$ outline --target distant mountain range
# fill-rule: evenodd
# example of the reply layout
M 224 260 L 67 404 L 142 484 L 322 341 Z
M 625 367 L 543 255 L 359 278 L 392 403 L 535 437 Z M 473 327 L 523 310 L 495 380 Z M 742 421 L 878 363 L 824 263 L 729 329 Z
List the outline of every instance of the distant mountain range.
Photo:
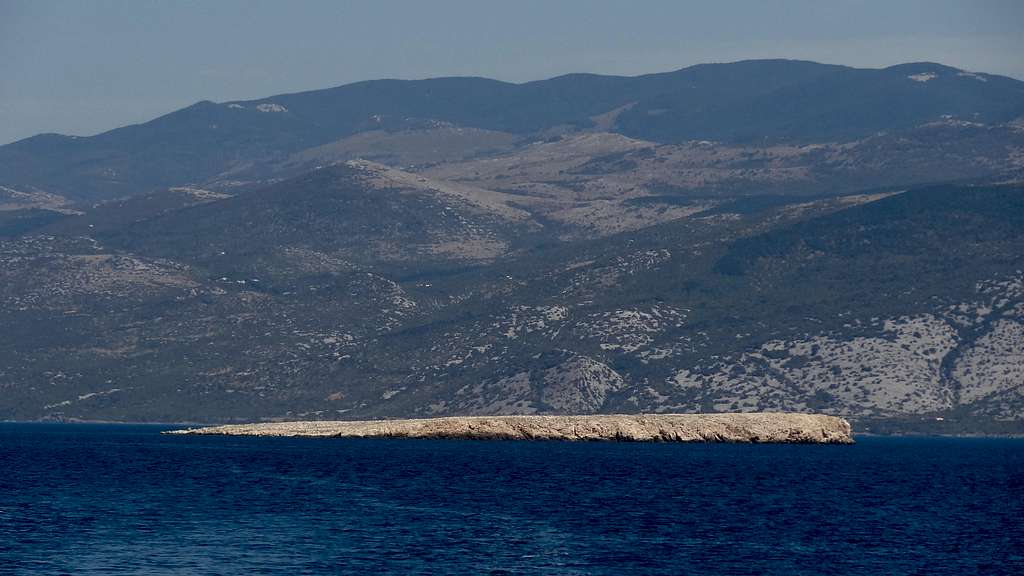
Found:
M 513 84 L 480 78 L 443 78 L 414 81 L 382 80 L 248 101 L 217 103 L 205 101 L 151 121 L 84 138 L 47 134 L 0 147 L 0 184 L 30 185 L 77 199 L 107 199 L 187 183 L 197 184 L 252 164 L 260 164 L 371 130 L 393 131 L 442 123 L 519 135 L 556 134 L 571 130 L 600 130 L 661 144 L 706 140 L 734 144 L 801 144 L 851 141 L 946 119 L 989 125 L 1012 122 L 1024 115 L 1024 82 L 1000 76 L 968 72 L 932 63 L 905 64 L 884 69 L 861 69 L 799 61 L 773 60 L 691 66 L 674 72 L 631 77 L 573 74 L 536 82 Z
M 0 418 L 202 421 L 479 414 L 774 410 L 816 410 L 850 417 L 861 430 L 1019 433 L 1024 431 L 1024 82 L 922 62 L 872 70 L 794 61 L 771 60 L 705 65 L 634 78 L 575 74 L 521 85 L 476 78 L 362 82 L 330 89 L 222 104 L 203 102 L 152 121 L 86 138 L 41 134 L 0 148 Z

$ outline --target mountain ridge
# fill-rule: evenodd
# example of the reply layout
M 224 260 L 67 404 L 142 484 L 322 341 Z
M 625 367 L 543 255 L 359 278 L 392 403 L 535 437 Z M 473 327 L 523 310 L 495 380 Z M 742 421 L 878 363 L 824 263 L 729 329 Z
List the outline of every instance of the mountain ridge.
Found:
M 608 128 L 626 136 L 665 144 L 705 139 L 737 143 L 797 143 L 846 142 L 887 130 L 906 128 L 947 116 L 988 124 L 1009 122 L 1024 114 L 1024 82 L 927 63 L 901 65 L 880 69 L 861 69 L 791 60 L 754 60 L 722 64 L 701 64 L 669 72 L 636 76 L 568 75 L 517 84 L 475 77 L 453 77 L 418 80 L 370 80 L 324 89 L 218 103 L 205 100 L 143 123 L 123 127 L 87 137 L 39 135 L 0 147 L 0 185 L 26 185 L 83 199 L 103 199 L 146 192 L 164 186 L 201 183 L 246 162 L 266 161 L 372 129 L 398 130 L 412 122 L 447 122 L 466 127 L 536 135 L 553 130 L 589 130 L 595 126 L 593 118 L 617 110 Z

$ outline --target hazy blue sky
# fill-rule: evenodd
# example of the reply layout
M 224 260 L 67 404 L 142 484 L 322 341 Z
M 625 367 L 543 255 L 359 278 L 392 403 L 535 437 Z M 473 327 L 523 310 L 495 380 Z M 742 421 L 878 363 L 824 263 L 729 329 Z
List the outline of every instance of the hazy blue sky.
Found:
M 931 60 L 967 69 L 1024 77 L 1024 0 L 756 1 L 531 1 L 382 1 L 210 0 L 190 2 L 0 0 L 0 144 L 44 131 L 86 135 L 126 124 L 139 122 L 204 99 L 219 101 L 259 97 L 384 77 L 415 78 L 448 75 L 478 75 L 513 81 L 539 79 L 574 71 L 628 75 L 676 69 L 695 63 L 753 58 L 786 57 L 877 68 L 901 62 Z

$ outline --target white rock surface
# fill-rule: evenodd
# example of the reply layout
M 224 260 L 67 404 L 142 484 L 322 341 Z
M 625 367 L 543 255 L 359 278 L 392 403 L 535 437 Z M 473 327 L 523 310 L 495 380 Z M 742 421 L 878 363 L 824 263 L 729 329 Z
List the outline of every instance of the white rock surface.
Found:
M 316 421 L 243 424 L 170 431 L 168 434 L 309 437 L 553 440 L 596 441 L 795 443 L 853 444 L 851 427 L 847 421 L 838 417 L 814 414 L 780 413 L 734 413 L 727 414 L 594 415 L 584 416 L 510 416 L 454 417 L 405 420 L 358 421 Z

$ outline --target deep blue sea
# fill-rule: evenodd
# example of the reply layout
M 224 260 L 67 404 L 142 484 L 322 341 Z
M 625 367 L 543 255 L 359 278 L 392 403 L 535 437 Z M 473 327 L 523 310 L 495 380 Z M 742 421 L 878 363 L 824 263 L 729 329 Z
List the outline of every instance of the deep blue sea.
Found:
M 1 424 L 0 429 L 0 574 L 291 574 L 809 574 L 900 575 L 1024 574 L 1024 441 L 1003 439 L 861 438 L 856 446 L 741 445 L 290 439 L 161 436 L 156 426 Z

